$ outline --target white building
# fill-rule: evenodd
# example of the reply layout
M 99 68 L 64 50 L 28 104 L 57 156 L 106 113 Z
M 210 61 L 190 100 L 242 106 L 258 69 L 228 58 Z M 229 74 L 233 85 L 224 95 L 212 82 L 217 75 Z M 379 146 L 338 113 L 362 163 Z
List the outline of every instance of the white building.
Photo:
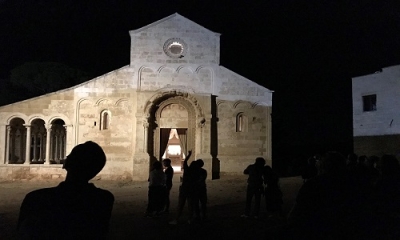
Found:
M 359 155 L 375 155 L 380 156 L 383 154 L 400 154 L 400 65 L 384 68 L 376 73 L 358 77 L 353 77 L 352 82 L 353 108 L 353 128 L 354 152 Z

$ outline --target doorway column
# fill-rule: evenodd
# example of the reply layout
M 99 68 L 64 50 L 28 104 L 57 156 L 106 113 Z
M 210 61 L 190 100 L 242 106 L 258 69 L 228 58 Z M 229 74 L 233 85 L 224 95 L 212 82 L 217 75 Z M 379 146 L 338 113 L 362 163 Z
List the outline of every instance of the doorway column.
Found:
M 11 147 L 10 143 L 11 137 L 10 139 L 11 129 L 12 129 L 11 126 L 7 126 L 6 143 L 6 147 L 5 151 L 6 149 L 5 162 L 3 163 L 9 163 L 10 159 L 9 160 L 10 156 L 9 158 L 10 152 L 10 145 Z
M 144 118 L 143 121 L 144 133 L 143 142 L 144 140 L 143 144 L 143 148 L 142 152 L 146 153 L 147 148 L 148 144 L 148 133 L 149 125 L 148 118 Z

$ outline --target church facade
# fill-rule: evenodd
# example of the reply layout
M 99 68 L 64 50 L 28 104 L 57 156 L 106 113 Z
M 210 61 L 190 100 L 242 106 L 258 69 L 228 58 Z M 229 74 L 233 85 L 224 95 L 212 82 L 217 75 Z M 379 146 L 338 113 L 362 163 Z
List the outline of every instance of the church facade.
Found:
M 188 150 L 194 151 L 190 161 L 201 158 L 210 178 L 218 178 L 220 174 L 241 174 L 247 165 L 253 163 L 256 157 L 263 156 L 271 165 L 271 125 L 272 91 L 220 65 L 220 35 L 205 28 L 176 13 L 142 28 L 129 32 L 131 39 L 130 64 L 76 86 L 34 98 L 0 107 L 0 179 L 39 179 L 62 178 L 65 174 L 62 165 L 63 160 L 75 145 L 88 141 L 97 142 L 105 151 L 107 158 L 106 165 L 98 178 L 116 180 L 147 180 L 150 166 L 153 162 L 165 158 L 172 129 L 175 140 L 179 138 L 180 156 L 184 157 Z

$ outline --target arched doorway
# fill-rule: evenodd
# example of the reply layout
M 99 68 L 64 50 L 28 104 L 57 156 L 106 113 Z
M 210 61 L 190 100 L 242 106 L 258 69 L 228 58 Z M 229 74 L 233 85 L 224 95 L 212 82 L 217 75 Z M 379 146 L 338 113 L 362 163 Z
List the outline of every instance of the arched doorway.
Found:
M 156 99 L 149 110 L 149 116 L 148 120 L 149 126 L 147 146 L 150 157 L 150 166 L 155 161 L 161 160 L 168 145 L 171 129 L 176 129 L 179 137 L 180 145 L 182 152 L 182 156 L 186 155 L 188 150 L 193 150 L 193 156 L 195 156 L 196 149 L 196 116 L 201 116 L 200 110 L 194 107 L 192 102 L 182 95 L 176 94 L 170 95 L 166 94 L 161 97 Z
M 174 128 L 170 129 L 169 134 L 167 145 L 165 149 L 165 152 L 162 147 L 160 151 L 161 153 L 164 152 L 161 159 L 169 158 L 171 161 L 171 165 L 174 170 L 174 172 L 179 172 L 183 170 L 183 161 L 185 157 L 185 154 L 186 150 L 182 145 L 186 143 L 186 140 L 182 134 L 185 134 L 186 129 L 177 129 Z M 161 147 L 166 140 L 164 136 L 163 138 L 163 133 L 161 133 Z M 166 135 L 169 129 L 170 128 L 163 128 L 162 127 L 161 132 L 165 131 Z M 181 134 L 181 137 L 179 137 L 178 130 Z

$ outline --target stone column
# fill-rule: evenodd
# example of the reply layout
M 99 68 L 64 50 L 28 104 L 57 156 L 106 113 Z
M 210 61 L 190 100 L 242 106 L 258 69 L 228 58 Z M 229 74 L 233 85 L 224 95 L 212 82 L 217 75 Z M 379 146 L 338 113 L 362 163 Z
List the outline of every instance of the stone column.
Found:
M 144 135 L 143 140 L 144 138 L 143 148 L 142 152 L 146 153 L 147 148 L 148 144 L 148 133 L 149 123 L 147 118 L 146 117 L 143 121 L 144 133 Z
M 196 143 L 197 153 L 201 153 L 203 152 L 203 148 L 202 144 L 203 140 L 203 128 L 205 125 L 206 120 L 203 118 L 201 118 L 197 124 L 196 127 Z
M 24 125 L 27 129 L 26 134 L 26 147 L 25 160 L 24 164 L 30 164 L 30 156 L 31 134 L 31 125 L 24 124 Z
M 10 138 L 11 128 L 12 130 L 11 126 L 7 126 L 6 144 L 5 155 L 5 162 L 3 163 L 9 163 L 10 147 Z
M 69 153 L 72 150 L 73 146 L 73 129 L 73 125 L 64 125 L 65 130 L 66 128 L 65 137 L 65 141 L 64 158 L 68 152 Z
M 52 128 L 51 130 L 52 125 L 51 124 L 47 124 L 45 125 L 47 133 L 46 136 L 46 145 L 45 160 L 45 164 L 48 165 L 50 164 L 50 153 L 51 145 L 50 147 L 51 132 Z

